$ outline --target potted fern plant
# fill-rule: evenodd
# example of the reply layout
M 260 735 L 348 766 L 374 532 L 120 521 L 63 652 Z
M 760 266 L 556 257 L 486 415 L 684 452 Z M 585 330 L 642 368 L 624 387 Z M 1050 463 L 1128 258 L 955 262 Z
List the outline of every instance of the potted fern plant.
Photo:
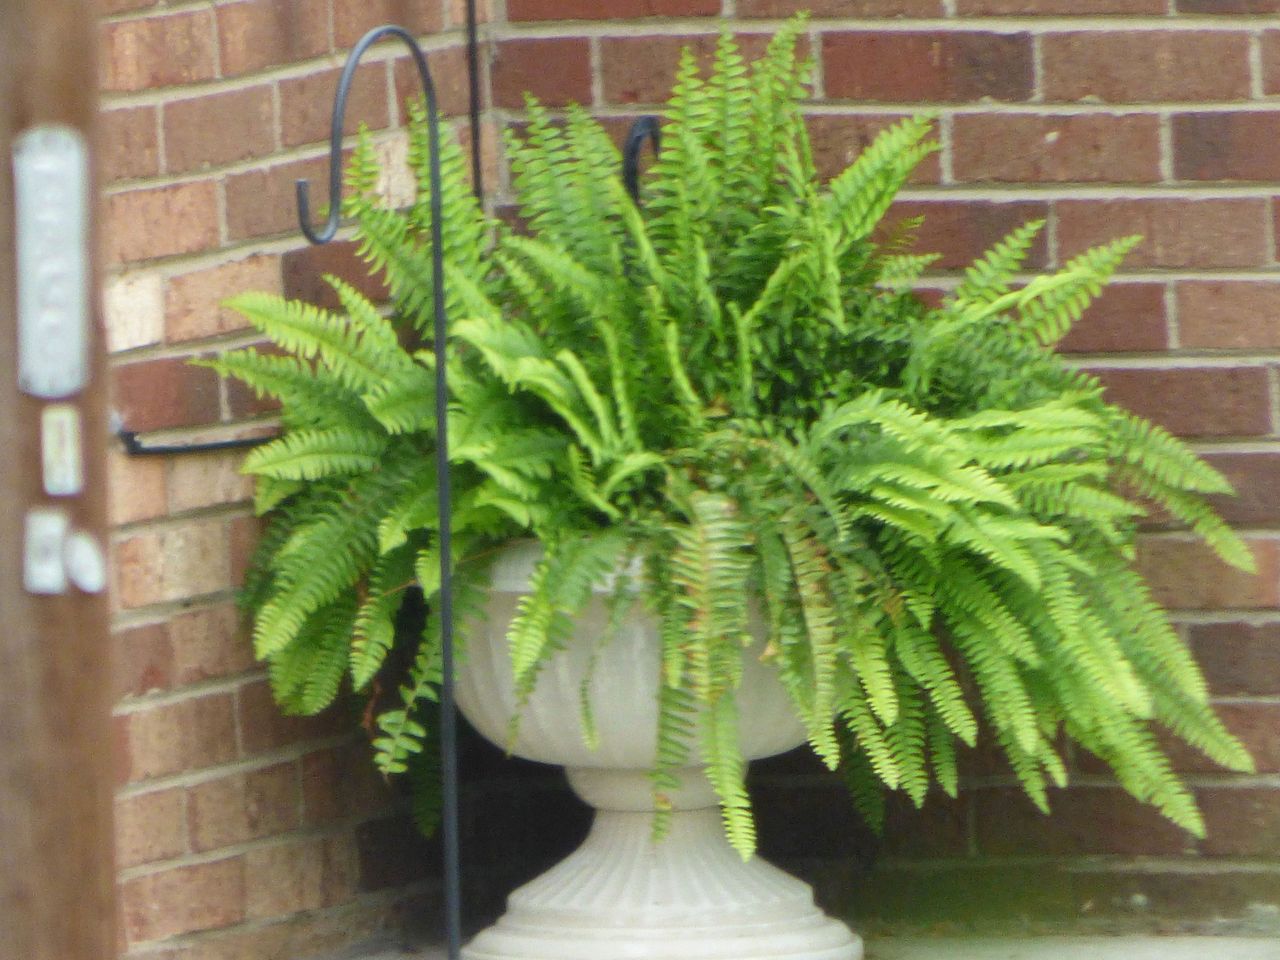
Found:
M 1068 776 L 1059 748 L 1064 736 L 1105 761 L 1125 788 L 1195 834 L 1203 821 L 1157 744 L 1164 728 L 1233 770 L 1252 761 L 1210 709 L 1201 673 L 1131 564 L 1138 522 L 1153 504 L 1200 534 L 1227 562 L 1249 570 L 1252 556 L 1202 499 L 1229 486 L 1165 431 L 1105 402 L 1098 382 L 1052 352 L 1136 241 L 1130 237 L 1083 253 L 1052 276 L 1019 279 L 1039 223 L 1017 230 L 966 271 L 936 306 L 911 293 L 932 258 L 877 243 L 877 225 L 916 165 L 934 149 L 928 119 L 905 120 L 885 132 L 844 172 L 824 185 L 816 175 L 799 106 L 807 88 L 793 21 L 750 66 L 726 34 L 706 78 L 686 53 L 664 119 L 664 145 L 635 204 L 618 180 L 619 154 L 602 128 L 580 108 L 556 119 L 531 100 L 527 128 L 507 141 L 522 230 L 487 216 L 471 198 L 458 146 L 446 146 L 442 192 L 451 344 L 455 570 L 460 589 L 461 703 L 481 731 L 522 754 L 569 765 L 574 788 L 602 811 L 584 849 L 512 898 L 511 914 L 470 946 L 468 957 L 856 958 L 858 938 L 814 909 L 807 888 L 758 860 L 744 776 L 747 761 L 807 741 L 874 821 L 883 790 L 902 790 L 919 805 L 933 787 L 957 792 L 957 744 L 972 744 L 983 723 L 1037 805 Z M 441 649 L 430 606 L 438 584 L 430 354 L 417 348 L 430 306 L 426 196 L 406 211 L 383 210 L 374 195 L 379 170 L 365 142 L 350 165 L 348 209 L 369 264 L 384 273 L 393 299 L 390 316 L 335 279 L 341 314 L 254 293 L 234 302 L 278 350 L 234 349 L 211 364 L 281 402 L 284 436 L 247 457 L 267 526 L 246 591 L 257 646 L 284 709 L 310 714 L 330 703 L 344 683 L 373 699 L 376 763 L 393 774 L 421 761 Z M 403 638 L 396 621 L 410 596 L 426 598 L 426 629 Z M 399 685 L 378 681 L 394 649 L 412 665 Z M 412 127 L 412 162 L 424 172 L 427 146 L 419 113 Z

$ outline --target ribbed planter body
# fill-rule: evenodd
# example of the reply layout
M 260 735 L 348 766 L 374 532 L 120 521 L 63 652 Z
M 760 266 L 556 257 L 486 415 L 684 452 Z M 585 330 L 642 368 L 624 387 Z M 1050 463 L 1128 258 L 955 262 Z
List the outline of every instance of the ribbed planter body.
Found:
M 600 646 L 606 618 L 604 587 L 579 620 L 574 641 L 545 666 L 534 694 L 522 712 L 514 753 L 528 759 L 566 766 L 572 788 L 598 812 L 587 841 L 564 861 L 510 896 L 506 915 L 463 950 L 469 960 L 859 960 L 862 943 L 848 928 L 817 910 L 810 887 L 757 857 L 745 863 L 725 840 L 714 794 L 700 766 L 685 769 L 668 838 L 656 844 L 651 838 L 653 800 L 647 773 L 655 761 L 659 648 L 656 621 L 637 603 L 611 644 Z M 506 549 L 495 562 L 486 624 L 470 633 L 457 687 L 458 704 L 473 725 L 489 739 L 505 747 L 517 702 L 505 634 L 541 549 L 534 543 L 520 543 Z M 749 656 L 738 698 L 741 711 L 740 739 L 747 758 L 767 757 L 803 743 L 804 733 L 773 670 Z M 580 706 L 583 681 L 587 675 L 599 741 L 596 750 L 586 746 Z

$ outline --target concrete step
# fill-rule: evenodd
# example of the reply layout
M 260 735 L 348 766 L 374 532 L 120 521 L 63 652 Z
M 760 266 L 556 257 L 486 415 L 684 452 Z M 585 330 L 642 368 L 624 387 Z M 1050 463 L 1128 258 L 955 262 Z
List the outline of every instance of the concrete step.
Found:
M 1023 938 L 878 938 L 867 943 L 866 960 L 1280 960 L 1280 940 L 1271 938 L 1217 937 L 1145 937 L 1141 936 L 1087 937 L 1060 936 Z M 361 956 L 358 960 L 447 960 L 443 947 L 409 952 L 390 950 Z

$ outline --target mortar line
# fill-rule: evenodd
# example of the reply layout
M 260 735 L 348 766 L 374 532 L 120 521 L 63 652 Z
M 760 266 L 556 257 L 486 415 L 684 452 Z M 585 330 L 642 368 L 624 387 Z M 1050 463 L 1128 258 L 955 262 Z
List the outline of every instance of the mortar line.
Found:
M 605 103 L 603 71 L 603 56 L 601 39 L 597 36 L 588 38 L 589 65 L 590 75 L 590 87 L 593 108 Z
M 1166 318 L 1166 333 L 1169 350 L 1178 350 L 1181 346 L 1181 337 L 1179 308 L 1175 281 L 1169 281 L 1164 286 L 1163 296 Z
M 1158 113 L 1159 159 L 1159 169 L 1162 182 L 1169 184 L 1174 184 L 1178 182 L 1175 173 L 1173 126 L 1172 113 L 1166 110 Z
M 1264 70 L 1262 54 L 1262 34 L 1260 29 L 1254 29 L 1249 36 L 1249 58 L 1251 95 L 1254 100 L 1261 101 L 1266 99 L 1264 87 Z
M 1226 19 L 1211 15 L 1179 15 L 1176 19 L 1153 15 L 1079 16 L 1020 16 L 963 17 L 945 15 L 941 17 L 900 18 L 890 17 L 810 18 L 810 28 L 823 32 L 861 32 L 894 33 L 937 32 L 979 34 L 989 33 L 1046 35 L 1067 32 L 1092 32 L 1105 33 L 1123 30 L 1133 33 L 1210 33 L 1241 34 L 1268 25 L 1271 21 L 1265 16 Z M 619 35 L 682 35 L 715 34 L 720 30 L 714 16 L 653 18 L 637 21 L 578 20 L 534 21 L 507 24 L 508 36 L 548 38 Z M 735 32 L 742 34 L 772 34 L 789 22 L 789 18 L 753 18 L 736 22 Z
M 1043 42 L 1042 35 L 1038 34 L 1032 36 L 1032 74 L 1033 80 L 1030 101 L 1039 104 L 1045 102 L 1045 72 Z
M 298 761 L 309 754 L 340 747 L 359 742 L 355 737 L 357 731 L 350 733 L 313 738 L 226 762 L 191 770 L 181 771 L 127 784 L 117 789 L 114 795 L 117 800 L 126 800 L 174 789 L 186 789 L 234 776 L 252 773 L 275 766 Z
M 1266 367 L 1271 433 L 1274 437 L 1280 433 L 1280 371 L 1274 362 Z

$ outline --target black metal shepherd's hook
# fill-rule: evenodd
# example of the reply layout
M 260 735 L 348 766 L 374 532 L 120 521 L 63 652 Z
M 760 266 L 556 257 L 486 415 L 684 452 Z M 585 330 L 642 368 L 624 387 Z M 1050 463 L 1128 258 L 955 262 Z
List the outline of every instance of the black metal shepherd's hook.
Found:
M 443 804 L 442 825 L 448 958 L 458 960 L 461 947 L 461 911 L 456 738 L 456 712 L 454 690 L 452 586 L 451 565 L 451 497 L 447 426 L 446 340 L 447 320 L 445 311 L 439 121 L 436 93 L 425 55 L 409 31 L 393 24 L 370 29 L 352 49 L 340 78 L 334 102 L 330 146 L 329 213 L 325 226 L 318 233 L 311 225 L 307 180 L 299 180 L 296 185 L 301 230 L 313 244 L 327 243 L 337 232 L 341 211 L 341 156 L 345 110 L 351 82 L 360 58 L 371 45 L 386 37 L 397 37 L 408 46 L 418 70 L 426 98 L 429 154 L 429 170 L 435 369 L 436 458 L 437 462 L 440 575 L 441 579 L 437 613 L 441 623 L 442 645 L 442 674 L 440 709 Z

